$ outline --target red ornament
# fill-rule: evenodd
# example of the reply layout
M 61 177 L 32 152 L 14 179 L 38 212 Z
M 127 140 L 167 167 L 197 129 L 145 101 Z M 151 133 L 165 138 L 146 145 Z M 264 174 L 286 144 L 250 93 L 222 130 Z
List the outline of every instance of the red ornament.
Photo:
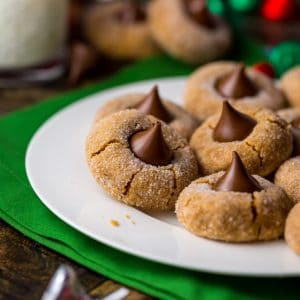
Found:
M 296 6 L 295 1 L 291 0 L 265 0 L 262 5 L 261 8 L 261 13 L 264 18 L 273 21 L 284 21 L 292 19 L 294 17 L 294 13 L 296 10 Z
M 275 72 L 271 64 L 267 62 L 260 62 L 262 63 L 258 63 L 253 66 L 253 69 L 258 72 L 262 73 L 267 76 L 271 78 L 274 78 L 275 76 Z

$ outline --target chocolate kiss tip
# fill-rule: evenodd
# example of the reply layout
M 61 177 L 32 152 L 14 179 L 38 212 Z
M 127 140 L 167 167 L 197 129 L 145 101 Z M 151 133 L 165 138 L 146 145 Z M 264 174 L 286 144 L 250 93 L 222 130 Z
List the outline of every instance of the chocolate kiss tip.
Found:
M 163 104 L 159 95 L 158 89 L 159 88 L 155 85 L 150 92 L 142 101 L 142 102 L 138 104 L 135 108 L 142 113 L 152 115 L 161 120 L 167 123 L 168 123 L 172 120 L 172 116 L 171 115 L 168 111 Z
M 219 120 L 216 126 L 213 131 L 213 137 L 215 141 L 222 142 L 226 142 L 239 141 L 245 139 L 252 131 L 255 126 L 256 126 L 257 122 L 249 116 L 238 111 L 231 106 L 228 101 L 223 101 L 223 107 L 222 112 Z
M 217 88 L 220 93 L 225 97 L 236 99 L 255 96 L 257 92 L 257 89 L 253 82 L 248 77 L 246 73 L 244 64 L 239 64 L 231 73 L 227 75 L 220 79 L 217 83 Z
M 253 176 L 249 175 L 244 165 L 237 152 L 233 151 L 231 164 L 225 173 L 217 182 L 215 186 L 215 191 L 222 191 L 227 192 L 225 191 L 239 192 L 252 193 L 255 191 L 261 191 L 262 188 Z
M 171 162 L 173 154 L 172 151 L 166 143 L 162 133 L 161 127 L 161 123 L 157 122 L 154 126 L 146 130 L 138 132 L 133 135 L 130 140 L 130 145 L 132 150 L 136 157 L 137 157 L 144 162 L 152 165 L 161 166 L 169 164 Z

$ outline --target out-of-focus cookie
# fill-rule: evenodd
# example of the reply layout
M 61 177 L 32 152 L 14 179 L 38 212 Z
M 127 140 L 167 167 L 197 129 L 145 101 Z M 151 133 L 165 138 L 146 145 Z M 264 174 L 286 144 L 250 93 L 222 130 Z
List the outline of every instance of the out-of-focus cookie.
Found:
M 199 125 L 199 121 L 193 117 L 190 113 L 186 112 L 184 109 L 172 102 L 167 100 L 162 100 L 159 95 L 158 88 L 159 87 L 155 86 L 148 94 L 138 93 L 133 93 L 124 95 L 112 100 L 108 102 L 102 107 L 101 107 L 96 116 L 96 122 L 106 116 L 119 111 L 132 108 L 136 109 L 141 112 L 152 115 L 159 119 L 163 121 L 176 130 L 184 137 L 189 140 L 191 136 L 195 130 Z
M 293 151 L 292 156 L 299 156 L 300 154 L 300 107 L 298 108 L 289 108 L 277 111 L 277 114 L 282 118 L 289 123 L 293 138 Z
M 205 175 L 211 174 L 226 169 L 230 164 L 232 151 L 236 151 L 241 157 L 248 171 L 252 174 L 257 174 L 261 176 L 266 176 L 273 172 L 281 163 L 290 157 L 293 147 L 292 135 L 287 123 L 270 110 L 250 107 L 244 107 L 239 110 L 234 109 L 226 100 L 223 104 L 223 109 L 221 114 L 216 114 L 205 121 L 194 133 L 190 141 L 190 145 L 195 152 L 202 170 Z
M 288 71 L 282 76 L 281 81 L 281 88 L 285 95 L 291 106 L 300 107 L 300 66 L 293 68 Z
M 275 177 L 275 184 L 283 188 L 291 199 L 295 202 L 294 203 L 300 202 L 300 156 L 296 156 L 296 157 L 290 159 L 284 162 L 279 168 L 276 172 Z
M 245 69 L 244 65 L 233 62 L 220 61 L 208 64 L 195 71 L 188 79 L 185 92 L 185 108 L 201 120 L 204 120 L 208 117 L 218 112 L 221 109 L 223 100 L 229 100 L 231 104 L 238 107 L 251 105 L 263 107 L 273 110 L 277 110 L 285 106 L 285 101 L 280 91 L 275 86 L 272 80 L 263 74 L 250 69 Z
M 138 59 L 147 57 L 159 53 L 160 51 L 156 43 L 153 39 L 150 31 L 147 19 L 147 6 L 144 7 L 134 1 L 116 1 L 113 3 L 107 3 L 94 7 L 89 11 L 84 23 L 84 31 L 86 36 L 93 46 L 105 55 L 114 59 Z
M 205 1 L 197 0 L 152 0 L 149 6 L 149 20 L 150 26 L 153 36 L 161 47 L 169 54 L 186 62 L 193 64 L 199 64 L 213 60 L 222 57 L 228 50 L 231 44 L 231 36 L 229 28 L 225 22 L 219 17 L 211 14 L 207 9 L 205 5 Z
M 286 241 L 289 246 L 295 253 L 300 254 L 300 202 L 293 207 L 288 216 L 286 222 L 284 235 Z
M 293 204 L 283 190 L 260 176 L 250 176 L 244 166 L 237 153 L 233 153 L 233 158 L 230 167 L 226 172 L 222 171 L 209 176 L 200 178 L 194 181 L 182 191 L 176 204 L 176 212 L 178 220 L 186 229 L 199 236 L 211 239 L 229 242 L 245 242 L 276 239 L 282 236 L 286 217 Z
M 146 115 L 135 110 L 125 110 L 108 116 L 94 123 L 86 142 L 86 156 L 91 172 L 98 183 L 111 195 L 120 201 L 144 210 L 173 210 L 180 191 L 198 176 L 197 160 L 184 138 L 179 135 L 174 129 L 152 116 Z

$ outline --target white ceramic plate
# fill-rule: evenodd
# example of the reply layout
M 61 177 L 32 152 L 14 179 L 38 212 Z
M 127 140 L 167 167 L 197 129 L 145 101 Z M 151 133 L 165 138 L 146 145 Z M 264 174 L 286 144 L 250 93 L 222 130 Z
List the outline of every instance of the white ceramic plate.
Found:
M 33 188 L 43 203 L 61 219 L 79 231 L 98 241 L 131 254 L 162 263 L 195 270 L 227 274 L 237 274 L 255 276 L 291 276 L 300 275 L 300 259 L 281 241 L 247 244 L 229 244 L 202 239 L 191 234 L 180 226 L 177 221 L 174 213 L 169 213 L 149 215 L 114 200 L 97 185 L 89 171 L 85 158 L 85 140 L 96 112 L 100 106 L 110 99 L 127 92 L 148 92 L 154 84 L 159 84 L 161 95 L 181 104 L 185 80 L 181 78 L 171 78 L 161 80 L 149 81 L 128 85 L 105 91 L 84 99 L 60 111 L 46 122 L 35 134 L 28 148 L 26 159 L 26 168 L 29 179 Z M 110 220 L 115 220 L 121 223 L 119 227 L 113 227 Z

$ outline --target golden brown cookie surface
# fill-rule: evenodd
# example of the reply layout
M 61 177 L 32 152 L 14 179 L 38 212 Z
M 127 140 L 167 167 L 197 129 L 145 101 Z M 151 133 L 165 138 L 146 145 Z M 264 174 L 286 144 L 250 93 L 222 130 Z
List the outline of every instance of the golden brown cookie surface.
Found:
M 284 231 L 285 239 L 286 241 L 289 246 L 295 253 L 300 254 L 300 202 L 293 207 L 288 216 L 286 221 L 285 232 Z
M 188 79 L 185 92 L 185 108 L 201 120 L 204 120 L 208 117 L 218 112 L 221 109 L 223 100 L 229 100 L 232 105 L 245 106 L 251 105 L 265 107 L 273 110 L 277 110 L 283 107 L 285 103 L 281 93 L 276 88 L 271 79 L 264 75 L 249 69 L 245 70 L 246 75 L 253 83 L 257 87 L 257 92 L 255 95 L 243 97 L 234 100 L 221 94 L 217 87 L 218 82 L 223 78 L 235 71 L 239 64 L 227 61 L 221 61 L 208 64 L 195 71 Z
M 259 176 L 254 176 L 263 189 L 262 191 L 255 191 L 254 193 L 226 192 L 215 191 L 214 188 L 218 180 L 224 175 L 224 171 L 200 178 L 194 181 L 182 191 L 176 204 L 176 213 L 179 221 L 190 231 L 196 235 L 207 238 L 212 239 L 230 242 L 245 242 L 276 239 L 283 235 L 285 219 L 292 205 L 290 200 L 282 189 Z
M 140 159 L 133 153 L 130 142 L 133 135 L 138 132 L 146 130 L 154 126 L 159 121 L 155 118 L 151 116 L 147 116 L 134 110 L 127 110 L 116 113 L 105 118 L 94 124 L 87 139 L 86 146 L 86 154 L 88 163 L 92 173 L 97 182 L 110 194 L 115 198 L 127 204 L 146 210 L 170 210 L 174 209 L 175 202 L 181 190 L 197 177 L 198 173 L 198 168 L 196 159 L 192 151 L 184 138 L 180 137 L 176 131 L 165 124 L 161 122 L 161 128 L 163 136 L 167 145 L 172 150 L 172 160 L 166 165 L 159 166 L 146 163 Z
M 252 118 L 257 122 L 252 131 L 244 139 L 228 142 L 220 142 L 215 140 L 214 135 L 214 130 L 220 119 L 220 114 L 216 114 L 205 121 L 195 132 L 190 140 L 190 144 L 197 156 L 201 168 L 204 174 L 211 174 L 225 169 L 229 166 L 231 159 L 232 151 L 236 151 L 241 157 L 246 167 L 251 174 L 257 174 L 262 176 L 266 176 L 276 169 L 279 165 L 291 155 L 293 145 L 291 133 L 287 123 L 270 110 L 265 109 L 255 108 L 251 107 L 244 107 L 238 110 Z M 238 123 L 235 127 L 239 127 Z
M 164 50 L 173 56 L 189 63 L 198 64 L 213 60 L 220 57 L 229 49 L 231 42 L 231 37 L 229 28 L 218 16 L 213 16 L 215 24 L 215 28 L 210 28 L 197 23 L 186 11 L 185 1 L 181 0 L 155 0 L 150 2 L 149 11 L 149 20 L 150 26 L 153 36 Z
M 296 107 L 300 107 L 300 67 L 296 67 L 291 69 L 284 74 L 281 79 L 281 87 L 288 100 L 291 105 Z
M 137 20 L 127 12 L 130 1 L 119 1 L 114 3 L 109 3 L 103 4 L 90 10 L 85 23 L 85 31 L 86 35 L 95 48 L 109 57 L 117 59 L 137 59 L 147 57 L 160 52 L 160 51 L 156 43 L 151 36 L 147 19 Z
M 199 123 L 192 115 L 179 106 L 167 100 L 162 100 L 162 103 L 171 116 L 170 120 L 167 124 L 176 130 L 184 137 L 189 140 L 194 131 L 198 127 Z M 95 122 L 110 114 L 123 110 L 137 107 L 143 100 L 147 95 L 142 93 L 134 93 L 121 96 L 108 102 L 103 107 L 99 109 L 95 119 Z
M 275 184 L 283 188 L 287 194 L 294 202 L 295 203 L 300 202 L 300 156 L 297 156 L 286 161 L 280 166 L 275 175 Z

